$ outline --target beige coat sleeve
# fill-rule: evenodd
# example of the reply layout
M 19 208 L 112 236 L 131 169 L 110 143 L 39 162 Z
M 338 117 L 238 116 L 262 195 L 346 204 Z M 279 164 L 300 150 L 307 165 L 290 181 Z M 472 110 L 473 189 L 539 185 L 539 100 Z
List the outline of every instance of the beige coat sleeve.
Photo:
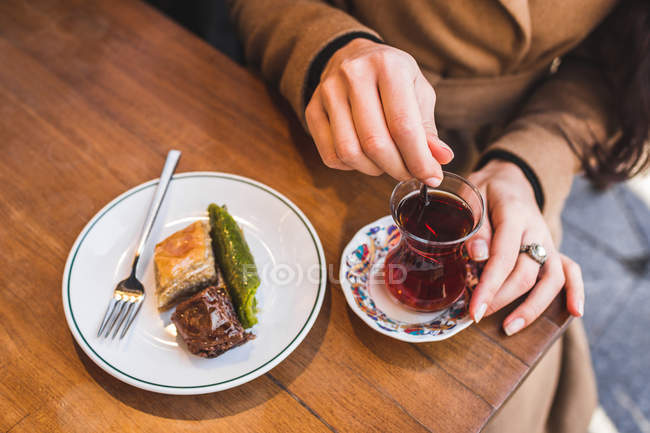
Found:
M 314 0 L 230 0 L 229 4 L 232 18 L 244 47 L 245 56 L 249 64 L 259 69 L 264 78 L 279 88 L 283 96 L 288 99 L 299 118 L 304 122 L 304 96 L 306 80 L 310 65 L 318 53 L 331 42 L 346 34 L 360 32 L 379 37 L 374 31 L 361 24 L 347 13 L 322 1 Z
M 560 214 L 571 187 L 573 177 L 581 168 L 580 161 L 572 146 L 579 150 L 586 146 L 606 142 L 612 131 L 614 115 L 611 109 L 612 103 L 608 88 L 600 71 L 589 60 L 575 56 L 568 56 L 557 72 L 540 85 L 527 101 L 501 137 L 487 147 L 486 152 L 495 149 L 503 149 L 516 155 L 527 163 L 537 175 L 545 200 L 544 215 L 555 220 Z

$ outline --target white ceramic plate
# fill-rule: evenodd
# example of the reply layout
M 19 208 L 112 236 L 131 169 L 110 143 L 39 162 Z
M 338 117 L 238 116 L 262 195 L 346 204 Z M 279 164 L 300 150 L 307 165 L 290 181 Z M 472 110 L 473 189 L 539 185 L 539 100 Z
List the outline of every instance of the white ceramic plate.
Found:
M 63 276 L 63 303 L 68 326 L 79 345 L 94 362 L 114 377 L 139 388 L 166 394 L 199 394 L 219 391 L 245 383 L 267 372 L 287 357 L 302 341 L 312 326 L 321 307 L 326 286 L 326 269 L 322 245 L 312 225 L 302 212 L 283 195 L 263 184 L 240 176 L 209 172 L 192 172 L 174 176 L 141 260 L 138 275 L 146 289 L 146 299 L 127 336 L 122 341 L 98 339 L 96 334 L 116 283 L 127 276 L 135 249 L 135 244 L 158 180 L 150 181 L 129 190 L 113 200 L 93 217 L 79 235 L 70 252 Z M 226 205 L 243 230 L 256 262 L 262 282 L 258 289 L 259 323 L 251 329 L 257 338 L 214 359 L 205 359 L 192 355 L 179 345 L 174 325 L 170 321 L 171 311 L 159 313 L 155 306 L 155 284 L 152 261 L 153 246 L 165 237 L 199 219 L 207 219 L 207 205 L 212 202 Z
M 472 262 L 468 265 L 468 289 L 463 297 L 444 310 L 432 313 L 415 312 L 406 308 L 391 296 L 385 286 L 383 276 L 383 265 L 387 252 L 399 243 L 400 234 L 390 215 L 386 216 L 361 228 L 346 246 L 342 254 L 339 280 L 348 305 L 368 326 L 381 333 L 396 339 L 413 343 L 439 341 L 451 337 L 474 323 L 468 312 L 468 302 L 471 291 L 477 284 L 480 264 Z

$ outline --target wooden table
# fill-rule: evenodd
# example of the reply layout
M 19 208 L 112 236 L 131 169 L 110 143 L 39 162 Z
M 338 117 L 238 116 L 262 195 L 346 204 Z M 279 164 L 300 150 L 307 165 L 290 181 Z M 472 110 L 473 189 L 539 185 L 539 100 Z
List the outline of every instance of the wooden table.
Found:
M 84 224 L 106 203 L 125 190 L 158 175 L 168 148 L 183 150 L 179 171 L 209 170 L 230 172 L 260 180 L 285 194 L 310 217 L 323 242 L 328 263 L 338 270 L 341 249 L 359 227 L 388 213 L 387 203 L 394 181 L 327 169 L 320 161 L 312 143 L 280 98 L 256 77 L 141 2 L 128 1 L 4 0 L 0 4 L 0 231 L 2 262 L 0 281 L 0 431 L 175 431 L 191 428 L 195 431 L 410 431 L 463 432 L 479 430 L 510 395 L 569 321 L 558 299 L 528 330 L 507 339 L 499 328 L 505 312 L 489 318 L 444 342 L 415 345 L 396 341 L 371 330 L 349 310 L 338 285 L 330 284 L 322 309 L 311 332 L 293 354 L 266 375 L 235 389 L 204 396 L 167 396 L 143 391 L 117 381 L 91 362 L 76 345 L 65 323 L 61 299 L 61 278 L 68 251 Z

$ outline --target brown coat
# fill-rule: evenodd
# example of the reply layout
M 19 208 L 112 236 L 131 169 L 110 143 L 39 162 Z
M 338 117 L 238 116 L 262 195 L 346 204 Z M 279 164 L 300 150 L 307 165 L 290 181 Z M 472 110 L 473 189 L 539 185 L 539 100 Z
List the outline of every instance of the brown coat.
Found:
M 436 121 L 443 137 L 455 149 L 455 171 L 467 172 L 486 149 L 505 149 L 526 161 L 539 178 L 545 199 L 544 215 L 558 243 L 560 238 L 560 213 L 571 186 L 573 176 L 581 167 L 566 138 L 575 143 L 604 142 L 612 134 L 607 91 L 598 70 L 584 56 L 585 48 L 579 46 L 616 5 L 616 0 L 332 0 L 231 0 L 233 17 L 243 42 L 248 61 L 260 69 L 265 78 L 278 86 L 300 118 L 304 120 L 305 77 L 315 56 L 333 39 L 352 32 L 367 32 L 413 55 L 437 93 Z M 584 431 L 595 402 L 595 389 L 586 342 L 580 322 L 576 321 L 570 327 L 565 337 L 552 348 L 525 382 L 487 427 L 486 431 L 573 432 Z

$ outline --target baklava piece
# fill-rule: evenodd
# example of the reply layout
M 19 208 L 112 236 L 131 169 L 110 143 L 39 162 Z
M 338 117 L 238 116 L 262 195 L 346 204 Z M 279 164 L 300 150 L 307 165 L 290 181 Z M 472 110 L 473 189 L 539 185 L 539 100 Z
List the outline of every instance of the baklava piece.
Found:
M 211 241 L 209 224 L 205 221 L 198 221 L 185 228 L 174 233 L 156 245 L 154 252 L 154 266 L 155 272 L 157 305 L 159 310 L 163 311 L 169 309 L 182 300 L 211 285 L 224 285 L 223 280 L 219 271 L 216 267 Z
M 254 335 L 246 332 L 238 320 L 230 298 L 225 288 L 212 286 L 205 289 L 178 305 L 171 319 L 190 352 L 196 355 L 206 358 L 213 358 L 254 338 Z

